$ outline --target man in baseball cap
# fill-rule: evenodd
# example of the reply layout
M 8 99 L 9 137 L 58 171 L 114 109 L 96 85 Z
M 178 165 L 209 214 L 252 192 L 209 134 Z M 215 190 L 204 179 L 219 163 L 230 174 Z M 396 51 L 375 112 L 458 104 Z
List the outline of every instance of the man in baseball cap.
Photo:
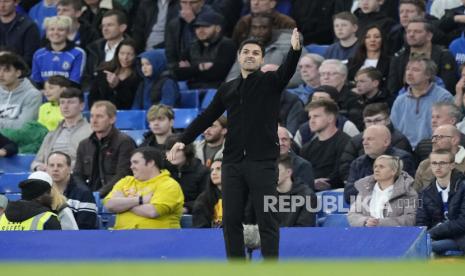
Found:
M 52 181 L 51 177 L 47 173 L 40 171 L 31 174 L 28 179 L 19 183 L 22 195 L 21 194 L 22 199 L 18 201 L 9 202 L 4 214 L 0 219 L 0 231 L 16 231 L 39 230 L 62 230 L 56 214 L 52 212 L 50 208 L 52 201 L 51 193 Z

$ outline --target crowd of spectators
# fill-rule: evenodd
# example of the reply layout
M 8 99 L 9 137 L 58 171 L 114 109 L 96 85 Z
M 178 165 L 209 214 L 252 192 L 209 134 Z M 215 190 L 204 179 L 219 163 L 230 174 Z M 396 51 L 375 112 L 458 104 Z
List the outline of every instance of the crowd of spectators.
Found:
M 433 247 L 439 253 L 452 248 L 465 249 L 465 206 L 465 123 L 462 119 L 465 105 L 465 50 L 454 43 L 463 39 L 465 28 L 465 1 L 385 0 L 293 0 L 288 10 L 280 10 L 280 0 L 38 0 L 34 1 L 0 0 L 0 159 L 20 153 L 37 154 L 31 165 L 31 179 L 21 182 L 24 203 L 10 203 L 0 221 L 0 227 L 19 222 L 23 228 L 32 227 L 25 219 L 40 216 L 50 220 L 41 224 L 42 229 L 92 229 L 97 227 L 97 208 L 92 192 L 98 192 L 108 210 L 117 213 L 115 229 L 158 228 L 179 228 L 182 214 L 193 214 L 194 227 L 222 227 L 221 169 L 224 144 L 228 137 L 227 114 L 217 119 L 195 143 L 186 146 L 170 164 L 164 154 L 179 140 L 178 129 L 174 129 L 175 108 L 182 107 L 180 93 L 187 89 L 197 89 L 202 98 L 207 89 L 218 89 L 224 82 L 238 78 L 240 71 L 236 54 L 241 42 L 250 38 L 260 41 L 264 57 L 263 72 L 276 70 L 286 58 L 293 27 L 298 27 L 304 44 L 327 45 L 326 50 L 316 53 L 304 48 L 296 72 L 281 96 L 276 145 L 279 149 L 277 192 L 279 197 L 304 196 L 315 200 L 315 192 L 343 188 L 346 202 L 352 203 L 348 218 L 352 226 L 426 226 L 434 240 Z M 115 126 L 117 110 L 146 110 L 148 128 L 140 145 Z M 316 226 L 316 214 L 300 208 L 292 214 L 280 213 L 281 226 Z M 12 208 L 33 208 L 23 215 Z M 372 198 L 367 209 L 361 204 L 366 197 Z M 89 109 L 88 118 L 82 114 Z

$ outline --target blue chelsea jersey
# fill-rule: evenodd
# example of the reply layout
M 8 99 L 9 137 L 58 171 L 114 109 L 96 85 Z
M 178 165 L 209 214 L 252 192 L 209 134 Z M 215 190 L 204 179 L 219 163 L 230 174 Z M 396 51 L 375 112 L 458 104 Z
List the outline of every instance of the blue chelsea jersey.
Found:
M 76 83 L 80 83 L 84 68 L 85 65 L 86 55 L 84 50 L 78 47 L 66 48 L 62 51 L 54 51 L 48 47 L 45 47 L 38 50 L 34 53 L 31 77 L 32 80 L 38 83 L 44 83 L 50 76 L 59 75 L 63 76 Z

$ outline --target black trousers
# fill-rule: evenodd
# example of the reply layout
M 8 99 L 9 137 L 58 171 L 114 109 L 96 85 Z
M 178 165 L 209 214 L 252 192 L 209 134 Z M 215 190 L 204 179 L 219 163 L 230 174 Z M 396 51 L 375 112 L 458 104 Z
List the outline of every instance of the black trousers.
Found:
M 279 254 L 279 223 L 277 214 L 269 211 L 264 212 L 264 196 L 268 195 L 273 196 L 277 196 L 277 169 L 275 160 L 259 161 L 249 161 L 245 159 L 240 162 L 229 164 L 223 164 L 222 169 L 222 187 L 223 209 L 223 231 L 227 256 L 230 259 L 236 259 L 245 258 L 245 251 L 243 230 L 244 212 L 249 196 L 258 222 L 261 244 L 261 251 L 264 258 L 277 258 Z

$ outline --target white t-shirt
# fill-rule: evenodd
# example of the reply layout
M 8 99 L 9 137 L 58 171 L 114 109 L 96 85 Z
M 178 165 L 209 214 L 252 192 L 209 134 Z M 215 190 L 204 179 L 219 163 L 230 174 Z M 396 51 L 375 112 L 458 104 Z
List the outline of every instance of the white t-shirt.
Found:
M 392 185 L 382 191 L 378 183 L 375 184 L 372 194 L 372 197 L 369 204 L 370 215 L 371 217 L 379 219 L 384 218 L 383 212 L 385 208 L 386 202 L 387 204 L 392 195 L 393 189 L 393 185 Z

